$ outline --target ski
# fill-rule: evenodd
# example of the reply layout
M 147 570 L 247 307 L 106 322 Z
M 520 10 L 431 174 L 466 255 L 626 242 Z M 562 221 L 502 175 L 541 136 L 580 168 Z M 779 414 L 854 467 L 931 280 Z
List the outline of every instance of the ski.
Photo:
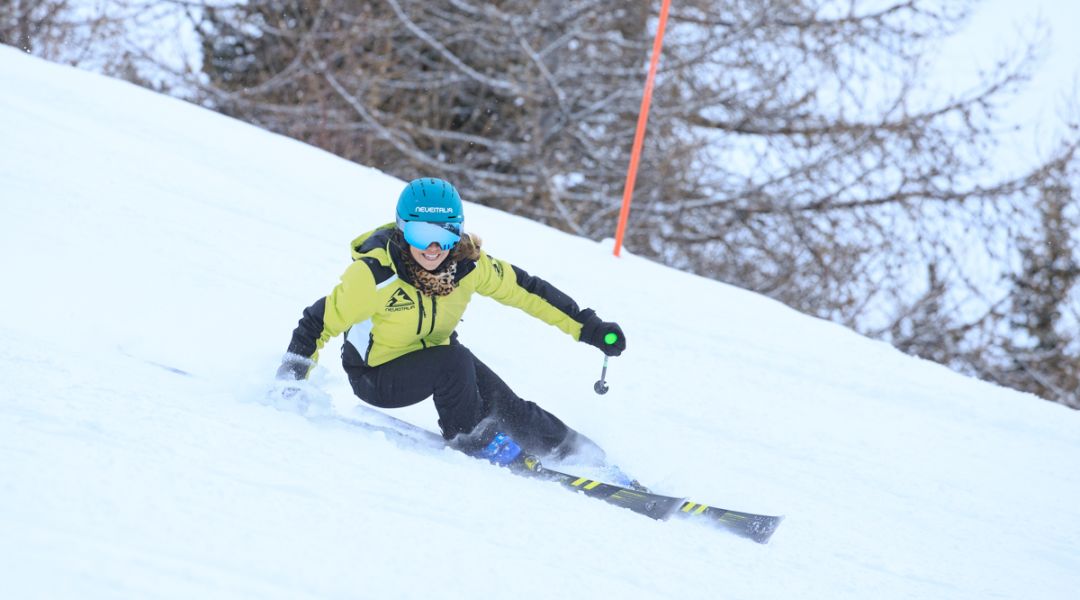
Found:
M 519 470 L 526 475 L 559 483 L 567 488 L 658 520 L 665 521 L 673 517 L 692 521 L 718 528 L 766 545 L 784 517 L 757 514 L 724 509 L 699 503 L 683 498 L 663 495 L 602 482 L 546 468 L 535 456 L 526 456 Z
M 543 466 L 536 456 L 525 456 L 521 463 L 511 465 L 511 470 L 522 475 L 544 480 L 556 482 L 571 490 L 580 492 L 591 498 L 596 498 L 606 502 L 658 520 L 666 520 L 681 507 L 683 500 L 628 488 L 550 469 Z
M 526 455 L 508 469 L 514 474 L 558 483 L 567 489 L 660 521 L 675 519 L 686 520 L 726 531 L 761 544 L 766 544 L 782 521 L 784 516 L 773 516 L 730 510 L 692 501 L 686 498 L 665 495 L 617 485 L 548 468 L 536 456 Z M 401 447 L 440 449 L 447 447 L 445 440 L 438 434 L 378 411 L 356 406 L 356 412 L 364 418 L 335 415 L 331 420 L 383 435 L 390 441 Z

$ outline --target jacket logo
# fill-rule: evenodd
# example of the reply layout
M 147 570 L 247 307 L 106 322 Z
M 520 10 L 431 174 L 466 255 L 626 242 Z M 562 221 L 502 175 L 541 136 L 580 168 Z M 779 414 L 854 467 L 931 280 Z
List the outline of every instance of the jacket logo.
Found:
M 411 298 L 402 288 L 398 287 L 386 305 L 386 311 L 393 312 L 411 309 L 415 307 L 414 301 Z

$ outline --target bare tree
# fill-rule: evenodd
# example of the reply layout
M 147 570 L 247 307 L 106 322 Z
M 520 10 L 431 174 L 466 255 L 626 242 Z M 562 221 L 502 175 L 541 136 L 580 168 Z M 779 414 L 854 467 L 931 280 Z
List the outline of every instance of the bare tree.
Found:
M 1016 272 L 1008 277 L 1011 289 L 1008 295 L 1008 311 L 1001 316 L 1003 340 L 987 349 L 987 358 L 971 366 L 976 373 L 1007 386 L 1026 391 L 1080 409 L 1080 342 L 1076 335 L 1076 305 L 1074 292 L 1080 271 L 1074 234 L 1080 224 L 1075 189 L 1063 172 L 1046 182 L 1040 188 L 1041 195 L 1037 205 L 1038 229 L 1030 234 L 1021 235 L 1018 241 L 1020 265 Z
M 79 65 L 108 51 L 102 49 L 100 45 L 103 41 L 115 37 L 121 29 L 121 19 L 112 17 L 104 5 L 94 6 L 68 0 L 6 0 L 0 3 L 0 43 L 13 46 L 28 53 L 50 60 L 75 65 Z
M 972 87 L 941 98 L 926 80 L 925 65 L 977 6 L 976 0 L 682 0 L 672 11 L 635 197 L 627 248 L 665 263 L 759 291 L 805 312 L 838 321 L 950 365 L 1002 366 L 987 357 L 995 315 L 1022 310 L 998 293 L 1008 265 L 1037 226 L 1028 218 L 1051 177 L 1075 163 L 1077 130 L 1067 130 L 1055 152 L 1023 174 L 1002 176 L 991 162 L 1003 104 L 1028 81 L 1039 45 L 1031 42 L 993 67 Z M 603 1 L 447 0 L 254 0 L 203 10 L 198 26 L 204 46 L 204 103 L 405 178 L 421 173 L 441 175 L 460 183 L 468 198 L 593 238 L 610 236 L 616 219 L 658 4 Z M 989 257 L 996 266 L 988 272 L 972 266 L 972 254 Z
M 589 236 L 601 231 L 594 210 L 606 205 L 620 185 L 639 95 L 637 82 L 647 11 L 615 7 L 603 2 L 411 2 L 404 0 L 359 3 L 330 0 L 295 0 L 252 3 L 210 11 L 200 27 L 206 46 L 206 71 L 212 78 L 209 102 L 221 109 L 316 144 L 347 157 L 404 176 L 417 172 L 439 172 L 461 183 L 471 198 Z
M 28 53 L 33 53 L 35 49 L 56 45 L 66 37 L 67 27 L 62 14 L 68 9 L 67 2 L 54 0 L 7 0 L 0 4 L 0 43 L 16 47 Z

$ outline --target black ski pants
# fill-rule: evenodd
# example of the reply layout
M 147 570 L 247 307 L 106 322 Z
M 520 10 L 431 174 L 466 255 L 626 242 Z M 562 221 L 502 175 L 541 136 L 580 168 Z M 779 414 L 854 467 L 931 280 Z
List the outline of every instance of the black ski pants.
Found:
M 343 362 L 355 394 L 364 401 L 377 407 L 390 409 L 413 405 L 431 396 L 434 402 L 443 436 L 468 452 L 473 444 L 485 444 L 496 431 L 508 434 L 529 453 L 560 458 L 587 449 L 593 454 L 604 454 L 594 443 L 566 426 L 562 421 L 533 402 L 522 399 L 496 374 L 454 338 L 450 345 L 428 348 L 410 353 L 376 367 L 368 367 L 359 360 L 359 353 L 348 342 L 343 352 Z

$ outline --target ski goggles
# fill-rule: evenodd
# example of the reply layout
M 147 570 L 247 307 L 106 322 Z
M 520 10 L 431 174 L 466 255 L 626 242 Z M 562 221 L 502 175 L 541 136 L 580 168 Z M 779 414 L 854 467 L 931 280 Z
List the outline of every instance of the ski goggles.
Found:
M 462 233 L 462 223 L 435 223 L 420 221 L 407 221 L 400 224 L 405 240 L 412 246 L 421 250 L 427 249 L 432 243 L 436 243 L 444 250 L 449 250 L 459 241 Z

